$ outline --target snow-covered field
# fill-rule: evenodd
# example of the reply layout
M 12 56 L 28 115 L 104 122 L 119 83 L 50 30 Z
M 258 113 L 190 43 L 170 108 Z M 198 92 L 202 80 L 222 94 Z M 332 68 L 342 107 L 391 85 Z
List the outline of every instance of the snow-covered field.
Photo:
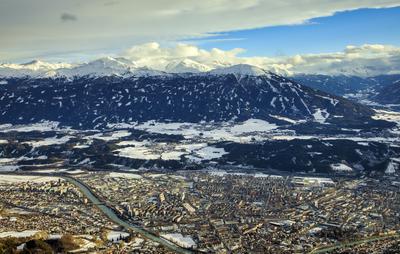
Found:
M 340 135 L 333 137 L 326 136 L 312 135 L 277 135 L 270 137 L 274 140 L 290 140 L 299 139 L 303 140 L 316 139 L 324 141 L 335 140 L 349 140 L 357 142 L 374 142 L 387 143 L 400 142 L 400 136 L 398 137 L 389 137 L 391 138 L 383 137 L 373 137 L 351 136 L 344 136 Z
M 219 123 L 211 122 L 189 123 L 182 123 L 172 122 L 166 123 L 150 121 L 144 123 L 120 124 L 109 125 L 110 129 L 102 131 L 94 130 L 78 131 L 66 128 L 60 128 L 58 122 L 44 121 L 36 124 L 24 125 L 0 125 L 0 132 L 6 133 L 12 131 L 22 132 L 35 131 L 56 131 L 55 136 L 37 139 L 23 137 L 21 144 L 26 144 L 32 147 L 32 150 L 23 156 L 11 158 L 0 158 L 0 171 L 14 171 L 21 167 L 21 161 L 47 159 L 40 147 L 55 145 L 71 144 L 74 149 L 90 148 L 95 139 L 102 140 L 118 146 L 113 150 L 114 155 L 127 158 L 149 160 L 179 160 L 184 159 L 196 163 L 220 158 L 228 153 L 224 149 L 217 147 L 216 143 L 227 141 L 241 143 L 255 143 L 263 141 L 285 140 L 289 141 L 294 139 L 307 140 L 315 139 L 320 141 L 341 140 L 350 140 L 368 146 L 370 142 L 386 143 L 395 146 L 400 146 L 400 113 L 388 111 L 377 110 L 374 118 L 396 122 L 399 125 L 383 135 L 365 135 L 358 129 L 344 129 L 354 134 L 326 135 L 304 135 L 298 134 L 293 130 L 289 130 L 287 126 L 300 124 L 302 121 L 295 120 L 276 115 L 270 116 L 288 123 L 282 127 L 259 119 L 252 119 L 242 122 L 235 122 L 231 121 Z M 136 140 L 136 134 L 132 129 L 142 130 L 150 133 L 161 134 L 182 135 L 185 140 L 166 142 L 156 141 L 151 138 Z M 314 120 L 323 124 L 329 115 L 322 109 L 315 109 Z M 95 163 L 95 160 L 85 158 L 74 161 L 76 165 L 87 165 Z M 336 171 L 352 171 L 342 166 L 334 166 L 330 167 Z M 9 139 L 1 138 L 0 145 L 9 144 Z
M 294 177 L 292 180 L 293 182 L 300 183 L 307 185 L 319 185 L 326 184 L 333 185 L 334 183 L 332 179 L 331 178 L 313 177 Z
M 393 122 L 397 124 L 397 126 L 391 130 L 391 133 L 400 136 L 400 112 L 397 112 L 385 110 L 376 110 L 376 114 L 372 117 L 375 119 L 384 120 Z
M 9 172 L 18 170 L 21 167 L 17 165 L 0 165 L 0 172 Z
M 135 126 L 136 129 L 143 130 L 153 133 L 176 135 L 181 135 L 185 137 L 185 139 L 206 139 L 216 141 L 250 142 L 254 138 L 261 139 L 260 134 L 270 133 L 278 128 L 278 126 L 269 122 L 257 119 L 250 119 L 241 123 L 226 122 L 218 124 L 208 123 L 162 123 L 151 121 Z
M 200 140 L 206 142 L 212 142 L 229 141 L 241 143 L 253 143 L 258 141 L 275 140 L 290 140 L 299 139 L 306 140 L 310 139 L 329 140 L 347 139 L 358 142 L 380 142 L 387 143 L 400 142 L 400 136 L 391 137 L 369 136 L 367 137 L 355 135 L 337 135 L 333 136 L 325 135 L 300 135 L 291 130 L 279 129 L 279 126 L 257 119 L 251 119 L 241 123 L 226 122 L 222 123 L 202 123 L 198 124 L 188 123 L 162 123 L 151 121 L 131 127 L 153 133 L 176 135 L 182 135 L 185 139 L 197 144 Z M 379 111 L 374 117 L 376 119 L 382 119 L 398 123 L 399 127 L 395 128 L 390 131 L 394 134 L 400 134 L 400 113 L 384 111 L 386 112 Z M 328 116 L 323 110 L 317 111 L 315 116 L 315 121 L 323 124 Z M 150 151 L 142 151 L 149 154 L 144 158 L 155 157 Z M 299 124 L 295 120 L 287 119 L 287 123 Z M 351 131 L 357 133 L 361 131 L 357 129 L 345 129 Z M 279 119 L 286 120 L 281 117 L 277 116 L 272 116 Z M 137 143 L 138 147 L 143 146 L 143 143 Z
M 17 165 L 18 162 L 23 161 L 39 160 L 43 160 L 47 159 L 47 156 L 45 155 L 40 155 L 42 156 L 32 157 L 28 157 L 24 156 L 13 158 L 0 158 L 0 172 L 3 171 L 3 172 L 10 171 L 14 171 L 20 168 L 20 165 Z
M 153 160 L 160 159 L 161 157 L 161 153 L 157 152 L 156 148 L 152 149 L 152 148 L 146 146 L 146 142 L 142 144 L 137 144 L 133 146 L 130 146 L 122 148 L 115 150 L 115 153 L 119 156 L 123 157 L 136 159 Z
M 119 130 L 121 131 L 117 131 L 106 133 L 100 133 L 89 136 L 86 136 L 85 139 L 90 140 L 95 139 L 99 139 L 105 141 L 109 141 L 118 140 L 124 137 L 130 136 L 132 134 L 128 131 L 124 130 Z
M 187 158 L 192 161 L 196 162 L 200 162 L 204 160 L 211 160 L 217 158 L 219 158 L 225 154 L 227 154 L 223 148 L 217 148 L 213 146 L 210 146 L 206 143 L 171 143 L 157 142 L 143 141 L 143 142 L 131 140 L 132 141 L 123 141 L 116 144 L 125 147 L 118 149 L 114 151 L 118 156 L 136 159 L 153 160 L 159 159 L 164 160 L 180 160 L 182 156 Z
M 59 122 L 49 121 L 45 121 L 37 123 L 22 125 L 18 125 L 6 124 L 0 125 L 0 132 L 13 132 L 11 131 L 20 132 L 27 132 L 38 131 L 43 132 L 54 131 L 58 131 L 62 130 L 59 126 Z M 69 130 L 68 128 L 64 128 L 65 130 Z
M 22 144 L 27 144 L 35 148 L 43 146 L 58 145 L 60 145 L 68 142 L 74 136 L 70 136 L 66 135 L 59 138 L 55 137 L 48 138 L 41 140 L 30 141 L 22 142 Z
M 193 150 L 193 154 L 192 154 L 188 156 L 189 160 L 196 162 L 200 162 L 204 160 L 210 160 L 219 158 L 226 154 L 229 154 L 223 149 L 225 148 L 218 148 L 211 146 L 207 146 L 197 150 Z
M 121 231 L 110 231 L 107 233 L 107 237 L 108 241 L 116 242 L 120 240 L 122 239 L 120 238 L 128 237 L 129 235 L 129 233 Z
M 6 184 L 12 183 L 31 182 L 38 183 L 42 183 L 46 182 L 62 180 L 62 179 L 58 177 L 40 176 L 17 175 L 1 175 L 0 178 L 0 184 L 3 183 L 8 183 Z
M 350 167 L 344 164 L 340 163 L 334 163 L 336 164 L 331 164 L 332 171 L 333 170 L 335 171 L 350 172 L 354 170 Z
M 118 178 L 135 179 L 142 179 L 142 176 L 137 174 L 127 173 L 120 173 L 116 172 L 112 172 L 108 174 L 108 177 L 113 178 Z
M 161 234 L 162 237 L 182 247 L 187 248 L 195 248 L 197 245 L 192 238 L 193 237 L 188 236 L 184 236 L 180 233 L 171 233 L 167 234 Z
M 33 230 L 28 230 L 19 232 L 14 231 L 10 231 L 2 232 L 0 234 L 0 238 L 14 237 L 17 238 L 31 237 L 38 233 L 39 233 L 39 231 Z
M 240 176 L 246 176 L 258 178 L 283 178 L 283 176 L 279 175 L 275 175 L 260 173 L 252 173 L 234 172 L 228 172 L 225 170 L 219 170 L 213 169 L 215 170 L 206 170 L 206 172 L 214 176 L 218 176 L 222 177 L 227 175 Z

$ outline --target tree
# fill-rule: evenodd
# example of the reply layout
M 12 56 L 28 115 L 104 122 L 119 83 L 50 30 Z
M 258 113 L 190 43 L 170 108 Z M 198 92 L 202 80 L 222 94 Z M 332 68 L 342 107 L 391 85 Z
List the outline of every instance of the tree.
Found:
M 25 254 L 53 254 L 54 252 L 51 246 L 45 242 L 46 241 L 34 239 L 27 242 L 22 252 L 20 253 Z
M 79 248 L 79 246 L 76 242 L 73 236 L 68 234 L 64 235 L 63 235 L 60 240 L 60 244 L 63 251 L 70 251 Z

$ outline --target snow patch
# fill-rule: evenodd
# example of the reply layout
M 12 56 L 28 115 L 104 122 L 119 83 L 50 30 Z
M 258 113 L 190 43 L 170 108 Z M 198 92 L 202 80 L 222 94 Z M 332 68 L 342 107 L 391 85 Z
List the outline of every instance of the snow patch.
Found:
M 0 178 L 0 183 L 8 183 L 6 184 L 13 183 L 31 182 L 36 183 L 42 183 L 54 181 L 62 180 L 62 179 L 58 177 L 42 176 L 33 176 L 23 175 L 25 176 L 19 175 L 2 175 Z
M 242 123 L 235 125 L 229 129 L 231 132 L 236 135 L 240 135 L 245 133 L 258 132 L 267 132 L 278 128 L 278 126 L 274 124 L 272 124 L 263 120 L 257 119 L 249 119 Z
M 59 127 L 59 122 L 49 121 L 44 121 L 37 123 L 24 125 L 20 125 L 4 124 L 0 125 L 0 132 L 13 132 L 11 131 L 20 132 L 31 132 L 33 131 L 46 132 L 59 130 L 58 125 Z
M 59 145 L 64 144 L 68 142 L 74 136 L 64 136 L 60 138 L 55 137 L 47 138 L 42 140 L 34 141 L 28 141 L 21 143 L 23 144 L 27 144 L 33 147 L 34 148 L 43 147 L 41 146 Z
M 184 236 L 180 233 L 170 233 L 168 234 L 161 234 L 162 237 L 184 248 L 196 248 L 197 246 L 197 245 L 194 241 L 191 236 Z
M 119 156 L 129 158 L 137 159 L 152 160 L 156 160 L 161 158 L 160 154 L 155 151 L 144 146 L 136 146 L 134 147 L 126 147 L 119 149 L 115 150 L 115 152 L 117 152 Z
M 164 160 L 180 160 L 182 155 L 183 155 L 187 154 L 185 152 L 177 151 L 166 151 L 168 152 L 163 152 L 161 155 L 161 159 Z
M 250 65 L 246 64 L 239 64 L 237 65 L 233 65 L 233 66 L 215 69 L 209 72 L 209 74 L 216 75 L 236 74 L 240 75 L 251 76 L 257 76 L 268 75 L 268 73 L 264 70 L 255 66 Z
M 142 176 L 137 174 L 126 173 L 112 172 L 108 174 L 108 177 L 113 178 L 118 178 L 135 179 L 142 179 Z
M 385 174 L 393 174 L 399 169 L 399 165 L 398 161 L 392 159 L 388 164 L 385 170 Z
M 121 240 L 121 239 L 129 236 L 130 234 L 126 232 L 120 231 L 109 231 L 107 234 L 107 240 L 113 242 L 117 242 Z
M 294 124 L 304 123 L 307 121 L 305 120 L 295 120 L 285 117 L 277 115 L 270 115 L 270 116 L 275 118 L 279 120 L 285 121 L 289 123 Z
M 331 164 L 330 166 L 332 170 L 337 171 L 346 172 L 350 172 L 354 170 L 350 167 L 344 164 L 340 163 L 334 163 L 336 164 Z
M 179 61 L 181 60 L 172 61 L 165 67 L 165 71 L 169 73 L 197 73 L 210 71 L 212 68 L 208 66 L 195 61 L 190 59 L 186 59 Z
M 122 131 L 117 131 L 109 133 L 100 133 L 89 136 L 87 136 L 84 138 L 89 140 L 94 139 L 99 139 L 105 141 L 109 141 L 118 140 L 124 137 L 127 137 L 131 135 L 131 134 L 129 131 L 125 130 L 120 130 Z
M 208 146 L 195 151 L 194 150 L 194 154 L 187 156 L 188 159 L 195 162 L 200 162 L 204 160 L 210 160 L 219 158 L 226 154 L 229 154 L 223 149 L 225 148 L 217 148 L 212 146 Z
M 118 156 L 136 159 L 156 160 L 160 159 L 163 160 L 181 160 L 182 156 L 190 160 L 195 162 L 199 162 L 205 160 L 211 160 L 222 156 L 228 153 L 222 148 L 217 148 L 212 146 L 208 146 L 207 143 L 190 143 L 186 144 L 178 143 L 175 144 L 173 143 L 168 144 L 160 142 L 137 141 L 134 140 L 130 141 L 123 141 L 116 144 L 119 146 L 127 146 L 122 148 L 114 150 L 118 155 Z
M 1 232 L 0 234 L 0 238 L 4 238 L 11 237 L 20 238 L 31 237 L 38 233 L 39 233 L 39 231 L 33 230 L 26 230 L 21 232 L 13 231 Z
M 322 124 L 324 124 L 329 116 L 329 112 L 328 114 L 327 109 L 323 109 L 317 108 L 313 115 L 314 118 L 316 122 L 318 122 Z
M 192 139 L 196 140 L 201 139 L 205 139 L 215 141 L 221 141 L 246 142 L 251 142 L 253 138 L 262 139 L 261 135 L 263 135 L 278 129 L 279 126 L 260 119 L 250 119 L 241 123 L 225 122 L 219 124 L 207 123 L 166 123 L 150 121 L 135 126 L 135 129 L 144 130 L 148 132 L 173 135 L 181 135 L 185 137 L 185 139 Z

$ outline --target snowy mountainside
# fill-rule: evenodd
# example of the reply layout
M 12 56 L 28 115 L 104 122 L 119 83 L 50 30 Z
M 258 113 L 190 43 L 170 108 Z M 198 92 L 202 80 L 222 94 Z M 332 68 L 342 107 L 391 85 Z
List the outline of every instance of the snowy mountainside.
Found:
M 142 122 L 150 120 L 184 122 L 216 121 L 244 121 L 248 119 L 260 119 L 279 124 L 300 120 L 322 124 L 330 124 L 366 126 L 374 112 L 369 108 L 336 96 L 330 95 L 299 84 L 284 77 L 270 73 L 261 74 L 260 70 L 241 66 L 239 75 L 230 73 L 232 68 L 216 75 L 201 74 L 183 75 L 176 74 L 149 76 L 128 77 L 108 76 L 98 77 L 52 78 L 8 78 L 4 84 L 0 86 L 0 123 L 29 123 L 45 120 L 57 121 L 65 125 L 81 128 L 100 128 L 110 123 Z M 287 121 L 281 119 L 292 119 Z
M 335 76 L 325 75 L 316 75 L 302 74 L 300 75 L 296 75 L 291 78 L 302 84 L 334 95 L 343 96 L 357 100 L 358 99 L 368 99 L 373 100 L 380 93 L 387 94 L 388 89 L 384 89 L 400 80 L 400 74 L 382 75 L 370 77 L 364 77 L 340 75 Z
M 209 72 L 209 74 L 214 75 L 224 75 L 231 74 L 253 76 L 261 76 L 269 74 L 264 70 L 255 66 L 244 64 L 239 64 L 237 65 L 231 66 L 223 68 L 218 68 L 213 70 Z
M 69 69 L 73 67 L 73 65 L 65 63 L 49 63 L 38 60 L 34 60 L 28 63 L 18 64 L 12 64 L 6 63 L 0 64 L 0 77 L 22 77 L 26 76 L 35 77 L 48 77 L 53 76 L 57 74 L 57 70 L 64 69 Z
M 72 68 L 61 68 L 57 74 L 61 76 L 80 76 L 93 75 L 91 76 L 100 75 L 106 76 L 111 75 L 117 75 L 122 74 L 129 73 L 135 66 L 133 62 L 129 63 L 125 61 L 120 61 L 120 60 L 108 57 L 104 57 L 106 58 L 101 58 L 88 63 L 84 63 L 79 65 Z
M 206 65 L 197 62 L 190 59 L 186 59 L 182 60 L 178 60 L 172 61 L 167 64 L 164 70 L 168 73 L 195 73 L 206 72 L 212 70 L 212 68 Z
M 399 74 L 399 79 L 395 80 L 392 84 L 386 86 L 382 89 L 381 89 L 377 95 L 373 97 L 373 99 L 380 103 L 387 104 L 395 104 L 400 107 L 400 76 Z
M 316 75 L 303 74 L 299 75 L 296 75 L 291 78 L 302 84 L 328 93 L 337 95 L 342 96 L 346 94 L 355 93 L 368 88 L 372 87 L 376 82 L 368 78 L 353 76 L 337 75 L 339 76 L 321 75 Z

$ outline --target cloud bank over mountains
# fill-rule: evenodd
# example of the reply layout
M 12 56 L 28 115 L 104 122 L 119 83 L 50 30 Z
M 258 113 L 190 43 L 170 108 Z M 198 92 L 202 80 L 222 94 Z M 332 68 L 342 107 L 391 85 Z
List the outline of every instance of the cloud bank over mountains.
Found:
M 84 74 L 99 73 L 103 75 L 120 75 L 126 72 L 134 71 L 158 73 L 162 71 L 173 73 L 194 72 L 204 72 L 220 68 L 241 64 L 251 65 L 283 75 L 306 74 L 351 75 L 367 77 L 385 74 L 400 74 L 400 48 L 395 46 L 374 44 L 367 44 L 359 46 L 348 46 L 340 52 L 274 57 L 266 57 L 256 56 L 250 57 L 241 55 L 247 50 L 239 48 L 224 50 L 216 48 L 208 50 L 192 45 L 184 44 L 168 47 L 163 47 L 158 43 L 152 42 L 134 46 L 116 55 L 99 59 L 86 63 L 77 63 L 73 64 L 63 63 L 52 64 L 41 61 L 35 61 L 25 64 L 0 64 L 0 76 L 15 75 L 19 76 L 23 74 L 30 75 L 38 74 L 49 76 L 60 74 L 70 74 L 77 73 Z
M 339 1 L 325 0 L 308 0 L 304 1 L 294 0 L 201 0 L 153 0 L 149 1 L 135 0 L 77 0 L 65 1 L 43 0 L 38 1 L 26 0 L 1 0 L 0 5 L 0 61 L 10 61 L 37 56 L 37 57 L 82 53 L 94 55 L 94 53 L 106 49 L 110 52 L 115 52 L 134 44 L 139 44 L 150 41 L 174 42 L 192 38 L 207 38 L 219 33 L 273 26 L 303 24 L 314 18 L 329 16 L 342 11 L 348 11 L 363 8 L 386 8 L 400 6 L 400 2 L 396 0 L 343 0 Z
M 216 48 L 209 50 L 202 49 L 194 45 L 180 44 L 174 47 L 161 47 L 160 44 L 154 42 L 135 46 L 125 51 L 122 56 L 131 60 L 140 66 L 146 66 L 154 69 L 163 70 L 172 61 L 181 61 L 185 59 L 189 59 L 209 67 L 211 69 L 238 64 L 247 64 L 252 65 L 281 74 L 290 75 L 301 73 L 312 74 L 344 75 L 373 76 L 383 74 L 389 74 L 400 73 L 400 48 L 388 45 L 371 44 L 367 44 L 359 46 L 347 46 L 343 51 L 330 53 L 311 54 L 277 57 L 244 57 L 240 55 L 246 51 L 245 49 L 237 48 L 230 50 L 223 50 Z

